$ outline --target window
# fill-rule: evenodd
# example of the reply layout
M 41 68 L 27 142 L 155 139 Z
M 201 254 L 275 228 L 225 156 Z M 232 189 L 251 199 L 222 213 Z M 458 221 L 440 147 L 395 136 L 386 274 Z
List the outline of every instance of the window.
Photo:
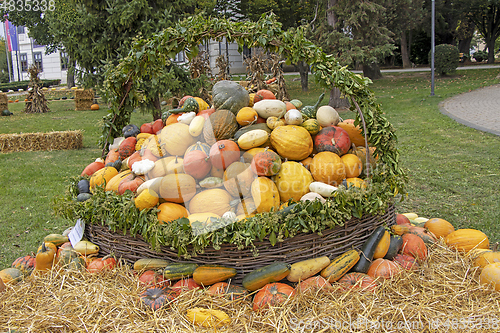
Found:
M 34 52 L 33 54 L 35 66 L 42 72 L 43 71 L 42 58 L 42 52 Z
M 60 52 L 60 58 L 61 66 L 61 70 L 67 70 L 69 65 L 68 62 L 68 56 L 66 52 Z
M 25 32 L 25 27 L 23 26 L 17 26 L 17 34 L 24 34 Z
M 246 44 L 243 47 L 243 59 L 250 58 L 252 57 L 252 52 L 251 48 L 248 48 Z
M 21 66 L 21 71 L 23 72 L 27 72 L 28 68 L 28 60 L 27 53 L 21 53 L 20 55 L 20 59 L 19 59 Z
M 182 52 L 181 52 L 177 54 L 176 55 L 174 59 L 175 62 L 180 63 L 185 62 L 185 54 L 183 50 Z

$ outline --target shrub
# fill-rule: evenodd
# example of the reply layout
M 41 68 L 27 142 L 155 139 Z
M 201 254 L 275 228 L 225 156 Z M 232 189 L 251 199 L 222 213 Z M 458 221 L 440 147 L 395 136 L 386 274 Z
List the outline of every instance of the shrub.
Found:
M 456 69 L 459 65 L 459 51 L 457 47 L 449 44 L 440 44 L 435 47 L 435 55 L 434 64 L 436 72 L 440 75 L 446 75 L 454 73 Z M 429 64 L 431 61 L 431 52 L 429 52 Z
M 26 91 L 28 89 L 30 81 L 26 80 L 27 81 L 16 81 L 8 83 L 4 83 L 0 84 L 0 91 L 7 92 L 8 90 L 12 90 L 17 91 L 18 89 L 22 89 Z M 49 87 L 55 85 L 59 85 L 61 80 L 59 79 L 53 79 L 49 80 L 47 79 L 45 80 L 40 80 L 40 85 L 43 87 Z
M 482 61 L 487 59 L 488 57 L 488 53 L 485 51 L 478 50 L 473 54 L 473 58 L 478 62 L 482 62 Z

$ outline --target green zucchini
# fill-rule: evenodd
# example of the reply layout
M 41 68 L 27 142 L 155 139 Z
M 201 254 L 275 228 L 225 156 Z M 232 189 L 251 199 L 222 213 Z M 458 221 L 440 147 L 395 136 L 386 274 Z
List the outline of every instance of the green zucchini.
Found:
M 385 232 L 385 228 L 382 226 L 378 226 L 373 232 L 370 236 L 361 247 L 360 258 L 356 264 L 352 268 L 349 272 L 354 272 L 367 273 L 370 265 L 372 262 L 374 253 L 377 246 L 379 242 L 383 236 Z
M 166 266 L 163 271 L 163 275 L 165 279 L 172 280 L 177 280 L 188 277 L 192 276 L 192 275 L 194 271 L 198 266 L 197 264 L 193 263 L 171 263 Z
M 242 283 L 243 287 L 250 291 L 254 291 L 263 287 L 268 283 L 277 282 L 287 277 L 291 269 L 291 265 L 287 263 L 283 262 L 276 262 L 274 263 L 255 270 L 247 274 L 243 278 Z
M 384 259 L 392 260 L 399 252 L 403 245 L 403 241 L 401 236 L 397 235 L 391 235 L 390 238 L 390 243 L 389 248 L 385 256 L 384 255 Z

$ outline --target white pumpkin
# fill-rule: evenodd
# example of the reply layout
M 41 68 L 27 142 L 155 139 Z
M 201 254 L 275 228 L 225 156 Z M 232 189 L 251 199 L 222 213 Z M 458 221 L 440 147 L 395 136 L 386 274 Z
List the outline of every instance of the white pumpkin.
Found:
M 302 115 L 300 111 L 296 109 L 290 109 L 290 110 L 286 112 L 284 117 L 287 125 L 300 125 L 303 121 Z
M 317 119 L 320 126 L 325 127 L 335 126 L 339 123 L 340 119 L 338 112 L 332 107 L 328 105 L 326 105 L 318 108 L 316 115 L 316 119 Z
M 336 192 L 338 188 L 334 186 L 322 182 L 314 181 L 316 182 L 312 182 L 309 186 L 309 191 L 317 193 L 324 197 L 330 197 L 334 196 L 335 190 Z

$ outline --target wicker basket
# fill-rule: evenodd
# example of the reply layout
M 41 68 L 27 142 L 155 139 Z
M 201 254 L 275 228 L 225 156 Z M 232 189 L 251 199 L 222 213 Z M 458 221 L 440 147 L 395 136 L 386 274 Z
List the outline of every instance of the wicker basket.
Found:
M 99 246 L 101 256 L 113 253 L 128 263 L 132 264 L 140 258 L 160 258 L 175 262 L 193 262 L 199 264 L 216 264 L 235 268 L 239 274 L 232 281 L 240 282 L 244 275 L 255 269 L 259 268 L 277 261 L 284 261 L 291 264 L 300 261 L 321 256 L 328 256 L 332 259 L 350 249 L 359 247 L 379 225 L 392 226 L 395 222 L 395 208 L 391 203 L 383 215 L 365 215 L 361 219 L 353 218 L 345 222 L 344 225 L 323 231 L 321 235 L 314 233 L 299 234 L 292 238 L 288 238 L 272 247 L 269 241 L 258 242 L 254 243 L 258 251 L 258 256 L 254 256 L 251 248 L 240 250 L 233 244 L 222 244 L 220 250 L 206 248 L 204 252 L 188 260 L 178 257 L 177 252 L 167 247 L 162 246 L 160 252 L 153 251 L 148 243 L 140 236 L 134 237 L 128 234 L 118 233 L 111 231 L 105 226 L 97 225 L 86 225 L 85 234 L 88 239 Z

